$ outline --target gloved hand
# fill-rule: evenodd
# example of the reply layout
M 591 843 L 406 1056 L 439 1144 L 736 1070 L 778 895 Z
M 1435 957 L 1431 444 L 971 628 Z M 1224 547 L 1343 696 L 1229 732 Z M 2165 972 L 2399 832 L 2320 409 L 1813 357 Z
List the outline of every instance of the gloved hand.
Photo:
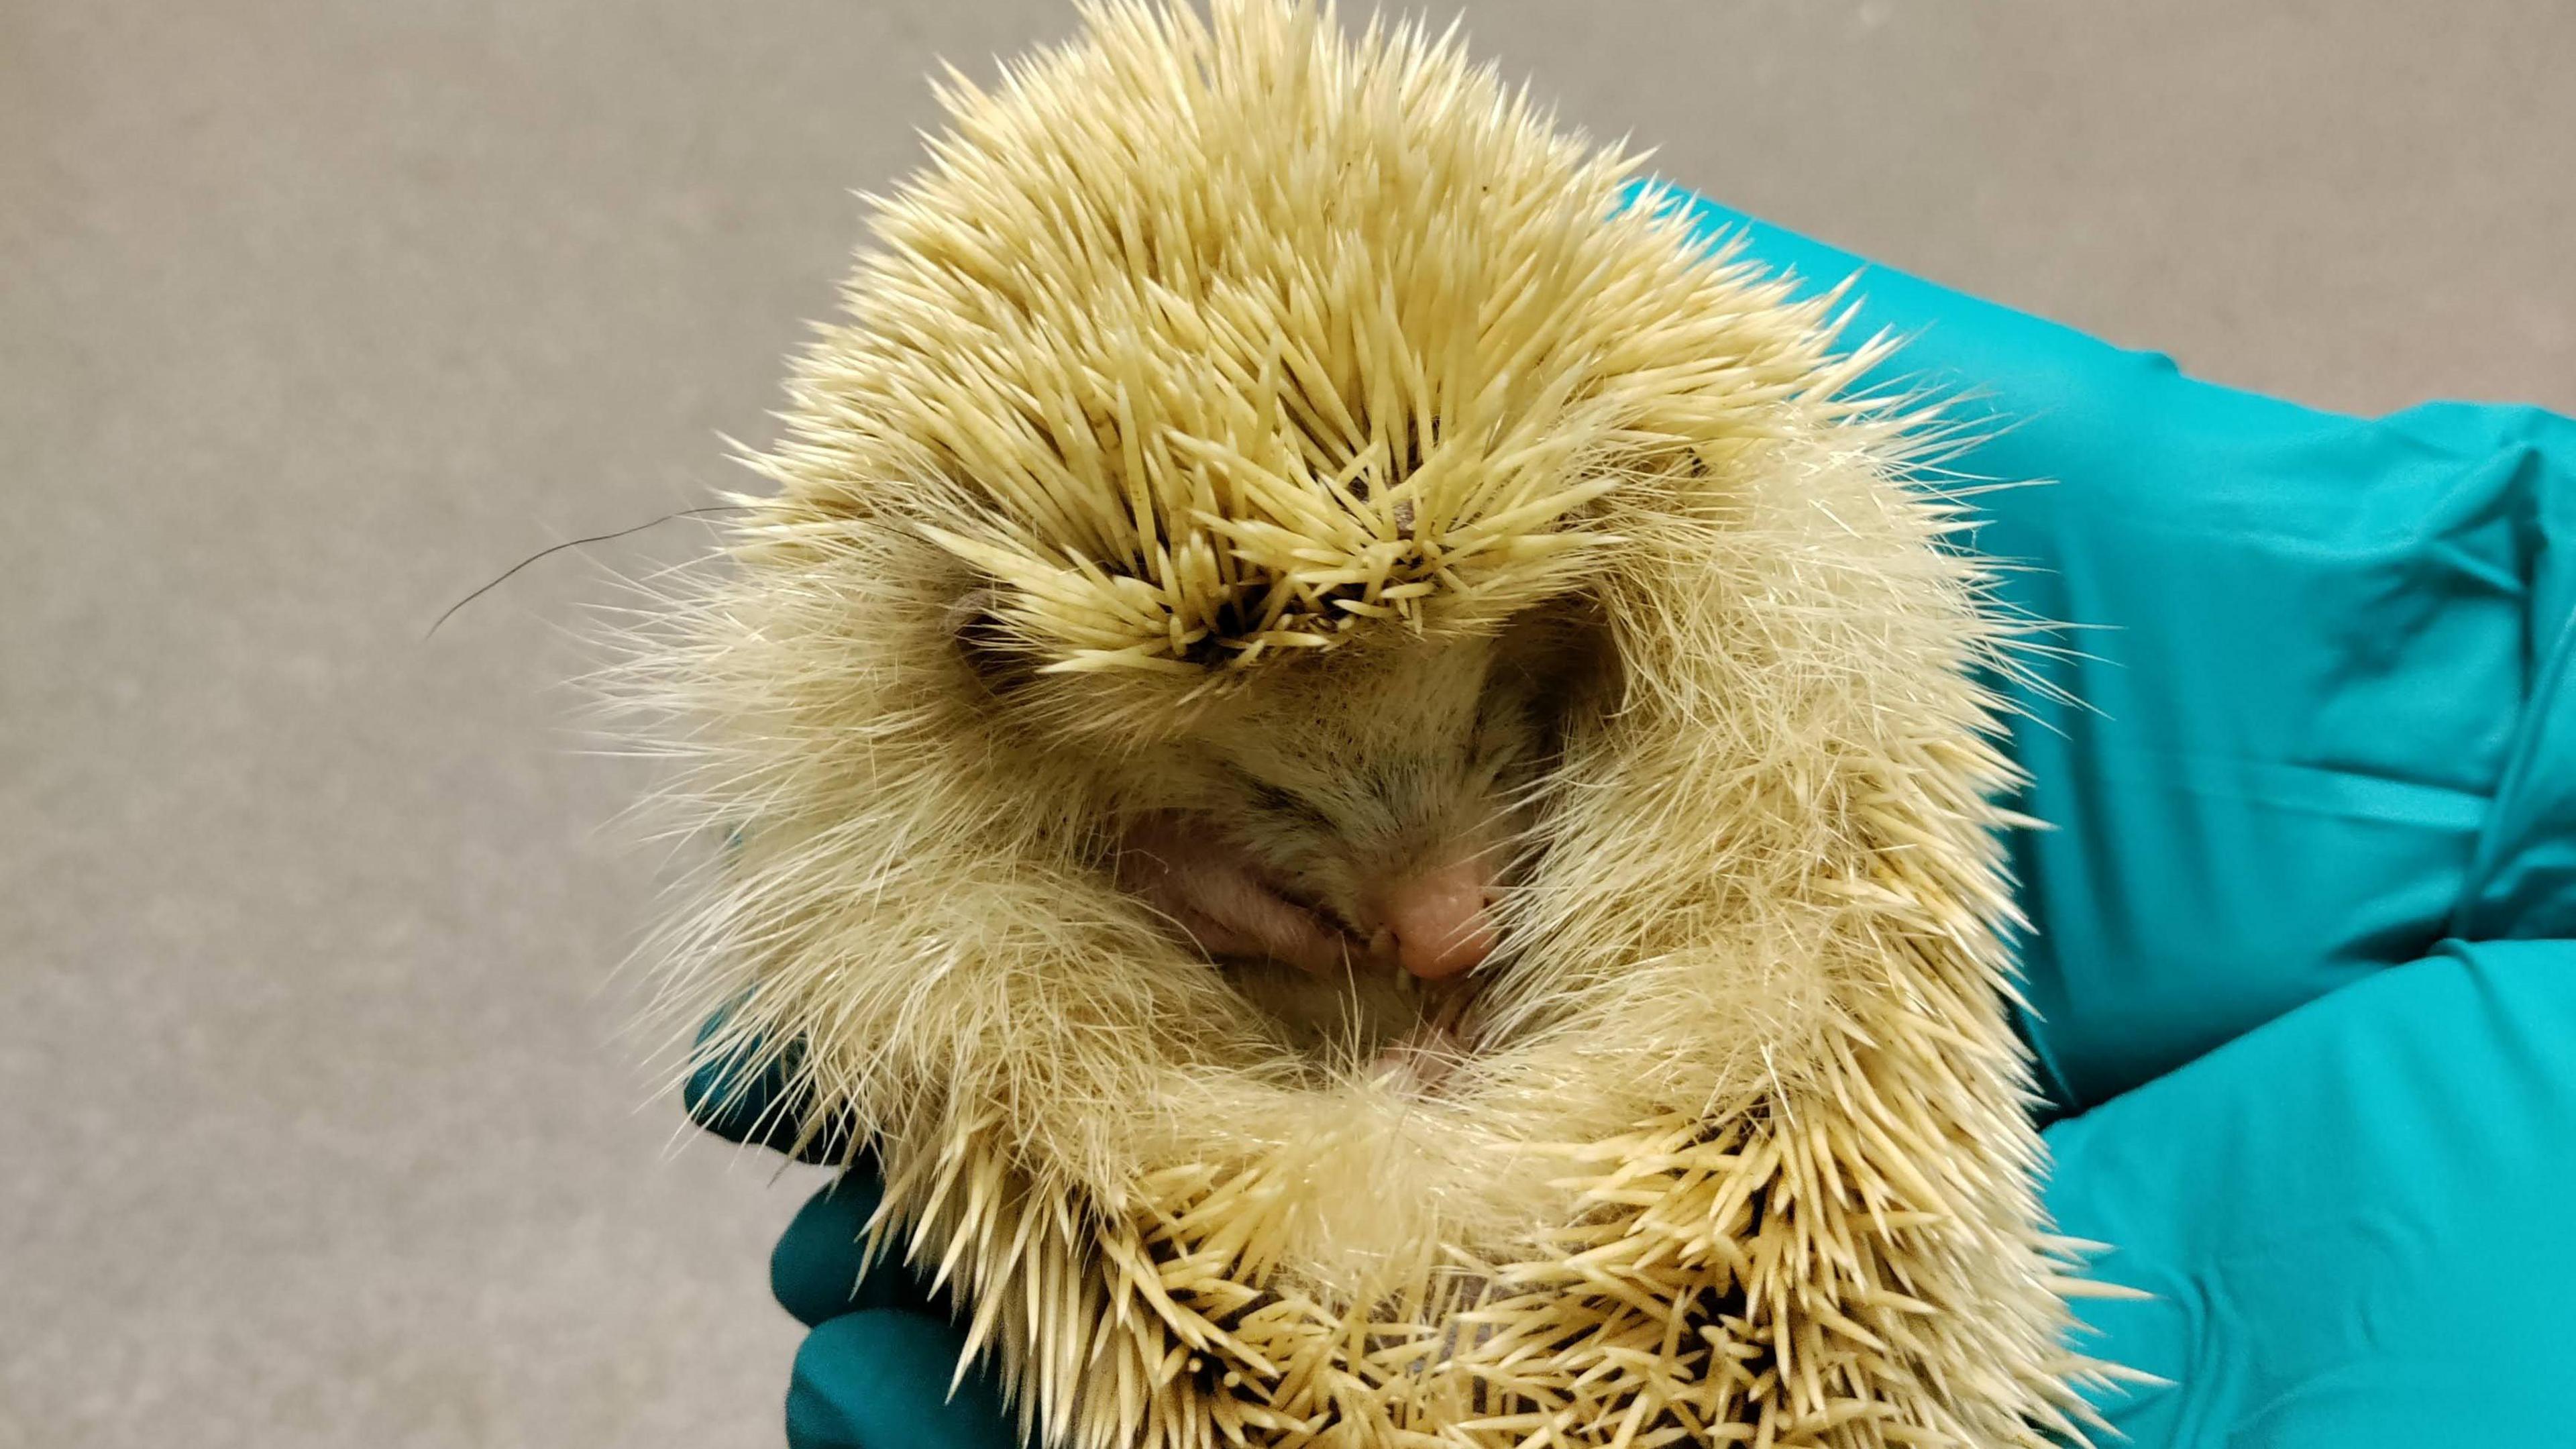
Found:
M 2156 1298 L 2083 1304 L 2094 1352 L 2174 1381 L 2107 1397 L 2106 1413 L 2139 1449 L 2376 1449 L 2404 1444 L 2576 1444 L 2564 1393 L 2576 1360 L 2576 1269 L 2561 1240 L 2576 1169 L 2576 422 L 2531 409 L 2434 404 L 2373 421 L 2334 416 L 2181 378 L 2164 357 L 2128 352 L 1754 224 L 1751 254 L 1827 284 L 1858 272 L 1859 328 L 1912 336 L 1887 371 L 1982 396 L 1972 407 L 2002 429 L 1951 465 L 1970 478 L 2056 481 L 1981 495 L 1980 551 L 2038 566 L 2005 580 L 2005 597 L 2037 617 L 2093 625 L 2014 684 L 2013 751 L 2034 779 L 2018 808 L 2058 826 L 2011 842 L 2034 934 L 2021 951 L 2038 1019 L 2026 1023 L 2056 1105 L 2050 1207 L 2066 1233 L 2119 1245 L 2095 1271 Z
M 2054 1106 L 2052 1208 L 2065 1232 L 2118 1245 L 2096 1272 L 2159 1297 L 2083 1304 L 2097 1354 L 2176 1381 L 2107 1395 L 2104 1409 L 2135 1445 L 2343 1446 L 2571 1442 L 2560 1384 L 2576 1354 L 2576 1269 L 2551 1248 L 2576 1186 L 2576 565 L 2576 423 L 2531 409 L 2434 404 L 2375 421 L 2338 417 L 2181 378 L 2168 362 L 1976 301 L 1670 192 L 1713 228 L 1745 228 L 1751 256 L 1825 286 L 1858 272 L 1856 336 L 1891 328 L 1911 339 L 1876 382 L 1974 394 L 1951 411 L 1992 431 L 1949 464 L 1962 480 L 2050 481 L 1978 493 L 1980 552 L 2032 566 L 2005 579 L 2004 599 L 2037 618 L 2088 625 L 2002 684 L 2020 707 L 2011 748 L 2034 779 L 2016 807 L 2056 826 L 2011 842 L 2034 934 L 2021 947 L 2035 1018 L 2025 1023 Z M 928 1287 L 892 1264 L 858 1282 L 857 1233 L 876 1191 L 863 1170 L 807 1204 L 772 1259 L 778 1298 L 815 1330 L 798 1356 L 787 1414 L 791 1446 L 983 1446 L 1015 1442 L 991 1382 L 977 1372 L 946 1393 L 961 1337 Z M 728 1095 L 712 1070 L 690 1095 L 702 1122 L 738 1138 L 795 1115 L 766 1082 Z
M 978 1364 L 950 1391 L 965 1343 L 942 1295 L 901 1261 L 862 1264 L 861 1235 L 882 1194 L 874 1161 L 863 1153 L 840 1179 L 811 1198 L 785 1231 L 771 1258 L 772 1290 L 783 1307 L 812 1329 L 797 1355 L 786 1406 L 786 1433 L 791 1449 L 1006 1449 L 1021 1443 L 992 1376 Z M 811 1140 L 801 1140 L 808 1113 L 786 1091 L 792 1062 L 750 1070 L 746 1052 L 702 1065 L 684 1090 L 685 1105 L 699 1125 L 731 1140 L 768 1146 L 821 1163 L 845 1160 L 849 1141 L 827 1123 Z

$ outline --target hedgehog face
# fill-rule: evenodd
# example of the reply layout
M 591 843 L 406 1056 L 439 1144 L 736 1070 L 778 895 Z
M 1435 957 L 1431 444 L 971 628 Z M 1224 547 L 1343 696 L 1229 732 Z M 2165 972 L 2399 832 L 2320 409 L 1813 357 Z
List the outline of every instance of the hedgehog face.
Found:
M 1544 784 L 1569 701 L 1589 696 L 1600 651 L 1581 604 L 1562 598 L 1497 633 L 1420 637 L 1398 627 L 1324 656 L 1283 659 L 1234 677 L 1223 692 L 1165 695 L 1170 711 L 1100 709 L 1100 690 L 1148 688 L 1148 678 L 1013 672 L 1008 657 L 980 647 L 972 627 L 958 632 L 960 649 L 996 675 L 992 706 L 1085 763 L 1109 822 L 1110 868 L 1120 883 L 1216 959 L 1265 959 L 1317 971 L 1374 965 L 1432 980 L 1471 971 L 1500 945 L 1494 906 L 1526 860 L 1536 793 Z
M 1528 787 L 1544 750 L 1545 722 L 1523 672 L 1505 666 L 1495 640 L 1470 638 L 1408 645 L 1348 660 L 1321 661 L 1244 689 L 1232 708 L 1215 711 L 1186 737 L 1199 829 L 1241 855 L 1258 886 L 1312 916 L 1328 933 L 1354 940 L 1421 977 L 1451 976 L 1477 965 L 1494 947 L 1488 913 L 1510 871 L 1515 843 L 1527 824 L 1511 802 Z

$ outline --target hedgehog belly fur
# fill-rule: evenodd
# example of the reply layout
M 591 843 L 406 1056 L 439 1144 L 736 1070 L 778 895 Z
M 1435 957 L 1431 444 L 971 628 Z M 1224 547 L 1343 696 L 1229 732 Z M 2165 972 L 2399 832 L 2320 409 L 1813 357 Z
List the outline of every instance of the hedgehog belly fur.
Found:
M 1905 479 L 1929 414 L 1852 388 L 1886 349 L 1837 342 L 1835 313 L 1624 193 L 1636 163 L 1592 148 L 1443 42 L 1278 0 L 1218 0 L 1213 14 L 1100 3 L 1079 36 L 980 91 L 952 73 L 929 165 L 881 200 L 840 321 L 797 366 L 787 427 L 721 563 L 649 628 L 628 679 L 679 722 L 684 810 L 739 837 L 696 907 L 670 929 L 671 1011 L 728 1014 L 702 1053 L 784 1062 L 814 1113 L 876 1143 L 888 1176 L 881 1242 L 953 1275 L 1024 1416 L 1057 1445 L 1668 1443 L 2041 1445 L 2092 1422 L 2075 1387 L 2107 1371 L 2065 1350 L 2072 1260 L 2041 1214 L 2027 1059 L 2008 1023 L 1992 699 L 1973 681 L 2007 644 L 1948 504 Z M 1103 870 L 1104 811 L 1167 776 L 1204 732 L 1292 700 L 1355 751 L 1406 726 L 1408 681 L 1537 621 L 1574 620 L 1599 667 L 1550 678 L 1551 745 L 1477 999 L 1483 1036 L 1431 1091 L 1301 1050 Z

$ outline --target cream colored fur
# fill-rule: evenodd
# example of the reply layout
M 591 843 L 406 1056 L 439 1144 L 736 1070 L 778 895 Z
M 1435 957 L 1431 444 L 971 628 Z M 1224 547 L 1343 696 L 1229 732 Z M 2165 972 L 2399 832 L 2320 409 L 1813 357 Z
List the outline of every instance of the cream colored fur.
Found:
M 891 1243 L 958 1281 L 1035 1421 L 1066 1445 L 1522 1443 L 2036 1444 L 2073 1427 L 2064 1252 L 2041 1218 L 2025 1059 L 2006 1021 L 1991 703 L 1971 677 L 2004 643 L 1944 503 L 1903 479 L 1929 419 L 1848 391 L 1883 347 L 1837 348 L 1833 314 L 1621 195 L 1635 163 L 1592 151 L 1445 45 L 1263 0 L 1221 0 L 1212 20 L 1115 4 L 987 95 L 953 77 L 932 165 L 884 201 L 838 324 L 796 370 L 788 427 L 718 578 L 673 607 L 636 675 L 681 719 L 685 805 L 738 840 L 701 906 L 671 933 L 677 1012 L 731 1011 L 708 1051 L 785 1056 L 816 1107 L 881 1144 Z M 1492 1039 L 1433 1091 L 1297 1049 L 1100 868 L 1105 816 L 1160 779 L 1157 751 L 1189 729 L 1230 728 L 1326 759 L 1418 732 L 1406 683 L 1488 648 L 1506 621 L 1581 605 L 1616 662 L 1569 702 L 1565 753 L 1534 802 L 1534 868 L 1509 896 L 1486 998 Z M 1040 669 L 1003 696 L 960 655 L 959 600 L 990 609 L 1002 648 Z

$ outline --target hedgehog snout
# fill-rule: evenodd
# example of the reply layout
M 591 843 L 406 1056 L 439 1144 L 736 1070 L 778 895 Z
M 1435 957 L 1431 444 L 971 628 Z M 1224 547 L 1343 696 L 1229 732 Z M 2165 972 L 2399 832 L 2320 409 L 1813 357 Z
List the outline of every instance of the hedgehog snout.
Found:
M 1498 939 L 1491 912 L 1498 886 L 1491 861 L 1480 854 L 1408 875 L 1375 896 L 1372 913 L 1391 936 L 1396 958 L 1408 974 L 1427 980 L 1447 979 L 1471 970 L 1491 954 Z

